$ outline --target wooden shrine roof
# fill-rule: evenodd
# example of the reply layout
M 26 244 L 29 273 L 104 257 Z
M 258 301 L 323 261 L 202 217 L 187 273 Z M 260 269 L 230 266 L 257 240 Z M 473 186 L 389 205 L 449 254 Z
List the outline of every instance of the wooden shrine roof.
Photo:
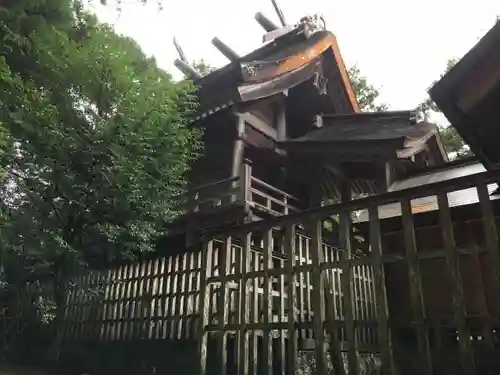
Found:
M 395 153 L 399 158 L 407 158 L 422 150 L 426 145 L 427 141 L 437 133 L 437 125 L 418 120 L 414 111 L 393 111 L 391 112 L 362 113 L 346 115 L 323 115 L 320 120 L 322 126 L 309 132 L 303 136 L 281 143 L 284 148 L 297 150 L 310 146 L 320 151 L 325 147 L 329 153 L 355 154 L 364 153 L 368 159 L 373 154 L 380 154 L 387 155 Z
M 495 164 L 500 163 L 500 149 L 497 144 L 500 137 L 500 85 L 500 22 L 497 22 L 485 36 L 448 72 L 429 90 L 430 96 L 462 137 L 469 145 L 479 160 L 485 164 L 486 168 L 490 168 Z
M 198 92 L 199 101 L 198 118 L 202 118 L 239 103 L 246 103 L 272 96 L 285 91 L 311 78 L 322 71 L 330 81 L 339 83 L 336 90 L 337 107 L 342 107 L 344 113 L 360 111 L 335 37 L 331 32 L 322 30 L 307 36 L 302 27 L 298 26 L 293 30 L 243 57 L 195 81 L 199 87 Z M 333 60 L 333 64 L 329 63 L 323 64 L 327 60 Z M 323 68 L 328 65 L 328 69 Z

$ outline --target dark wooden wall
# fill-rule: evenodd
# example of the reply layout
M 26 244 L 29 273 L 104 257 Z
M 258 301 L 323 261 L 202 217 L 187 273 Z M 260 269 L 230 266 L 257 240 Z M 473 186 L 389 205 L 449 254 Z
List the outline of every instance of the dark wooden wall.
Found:
M 478 320 L 478 328 L 493 316 L 500 314 L 500 302 L 495 296 L 492 262 L 489 255 L 485 249 L 485 237 L 483 231 L 483 224 L 480 218 L 475 218 L 464 220 L 462 215 L 455 215 L 453 226 L 456 244 L 460 254 L 459 261 L 464 293 L 467 317 Z M 420 271 L 426 316 L 430 320 L 452 320 L 453 313 L 452 296 L 452 286 L 447 276 L 446 265 L 444 255 L 444 246 L 440 227 L 432 222 L 429 214 L 426 222 L 415 226 L 416 241 L 420 260 Z M 404 260 L 385 264 L 387 289 L 389 305 L 389 314 L 395 324 L 408 327 L 412 319 L 412 309 L 410 300 L 408 274 Z M 384 253 L 405 256 L 404 234 L 402 229 L 383 233 L 383 247 Z M 496 222 L 497 228 L 500 227 L 500 219 L 497 215 Z M 432 212 L 433 216 L 437 216 L 437 212 Z
M 190 186 L 197 186 L 224 179 L 230 177 L 231 171 L 234 142 L 236 135 L 237 127 L 236 118 L 228 111 L 222 111 L 202 120 L 200 124 L 204 127 L 203 144 L 204 147 L 203 154 L 192 166 L 189 176 Z

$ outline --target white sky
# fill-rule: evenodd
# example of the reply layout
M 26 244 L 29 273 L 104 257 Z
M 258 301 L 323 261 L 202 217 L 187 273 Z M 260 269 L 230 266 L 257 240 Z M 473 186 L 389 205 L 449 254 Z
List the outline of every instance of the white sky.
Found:
M 448 59 L 463 56 L 493 25 L 500 12 L 500 0 L 356 0 L 342 1 L 320 0 L 278 0 L 288 23 L 296 23 L 302 16 L 320 13 L 325 17 L 327 28 L 336 35 L 347 67 L 357 63 L 362 73 L 381 91 L 381 99 L 394 110 L 414 108 L 426 96 L 426 90 L 445 68 Z M 150 5 L 139 5 L 137 0 L 122 0 L 122 11 L 118 14 L 113 0 L 109 0 L 106 7 L 94 4 L 93 8 L 101 20 L 113 24 L 118 32 L 134 38 L 148 55 L 154 55 L 160 66 L 176 76 L 180 76 L 172 62 L 177 56 L 172 40 L 175 34 L 189 60 L 203 59 L 217 68 L 228 62 L 210 43 L 212 37 L 217 36 L 237 52 L 243 55 L 257 48 L 261 43 L 264 32 L 254 19 L 254 14 L 259 10 L 278 24 L 270 0 L 163 0 L 163 10 L 159 10 L 156 0 L 149 0 Z

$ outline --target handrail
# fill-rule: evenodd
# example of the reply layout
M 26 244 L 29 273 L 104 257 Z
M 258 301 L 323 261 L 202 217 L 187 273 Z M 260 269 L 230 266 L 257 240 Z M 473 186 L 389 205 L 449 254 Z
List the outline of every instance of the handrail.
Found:
M 287 198 L 290 198 L 294 200 L 299 201 L 299 199 L 275 187 L 253 176 L 251 178 L 252 182 L 255 182 L 260 185 L 267 189 L 268 189 L 275 193 L 282 195 Z
M 193 188 L 188 190 L 184 195 L 188 195 L 193 193 L 194 192 L 199 192 L 215 186 L 222 185 L 226 183 L 229 183 L 238 181 L 240 177 L 239 176 L 235 176 L 233 177 L 232 177 L 202 185 Z
M 286 202 L 274 197 L 254 188 L 249 189 L 251 190 L 252 194 L 254 194 L 262 197 L 275 203 L 288 208 L 293 211 L 298 211 L 300 210 L 296 207 L 291 205 Z M 251 203 L 260 205 L 258 202 L 252 201 Z M 282 214 L 281 212 L 280 215 Z
M 375 206 L 380 206 L 393 203 L 397 203 L 403 199 L 414 199 L 423 197 L 436 195 L 438 193 L 447 193 L 451 191 L 457 191 L 475 187 L 479 185 L 497 183 L 500 179 L 500 168 L 495 169 L 470 175 L 401 190 L 389 192 L 348 201 L 310 209 L 284 216 L 274 217 L 265 220 L 252 222 L 237 226 L 222 229 L 210 233 L 212 235 L 241 234 L 260 231 L 271 226 L 283 226 L 292 224 L 305 220 L 309 220 L 348 211 L 353 211 L 360 210 Z

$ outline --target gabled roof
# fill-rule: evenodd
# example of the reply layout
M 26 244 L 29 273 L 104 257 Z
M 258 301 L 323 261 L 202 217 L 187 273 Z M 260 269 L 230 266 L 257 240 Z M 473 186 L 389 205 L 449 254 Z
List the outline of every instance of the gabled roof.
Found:
M 340 81 L 342 90 L 336 95 L 347 104 L 350 112 L 360 111 L 334 34 L 328 31 L 319 31 L 309 36 L 301 26 L 265 45 L 245 56 L 195 81 L 199 87 L 198 94 L 200 103 L 199 108 L 199 117 L 205 117 L 237 103 L 243 103 L 272 96 L 287 90 L 313 77 L 320 69 L 325 59 L 332 59 L 334 64 L 324 64 L 332 67 L 325 73 L 330 80 Z
M 437 125 L 418 120 L 416 112 L 412 111 L 393 111 L 389 112 L 360 113 L 347 115 L 323 115 L 321 119 L 322 127 L 310 131 L 303 136 L 282 143 L 283 148 L 287 149 L 309 145 L 313 147 L 324 146 L 328 147 L 328 152 L 345 154 L 352 153 L 359 154 L 360 150 L 366 153 L 366 157 L 370 158 L 372 154 L 394 155 L 400 158 L 408 158 L 422 150 L 429 139 L 437 133 Z
M 469 145 L 476 156 L 489 168 L 500 161 L 500 149 L 497 144 L 500 137 L 500 108 L 498 104 L 500 100 L 500 22 L 497 22 L 483 38 L 448 72 L 429 90 L 430 96 L 462 137 Z

